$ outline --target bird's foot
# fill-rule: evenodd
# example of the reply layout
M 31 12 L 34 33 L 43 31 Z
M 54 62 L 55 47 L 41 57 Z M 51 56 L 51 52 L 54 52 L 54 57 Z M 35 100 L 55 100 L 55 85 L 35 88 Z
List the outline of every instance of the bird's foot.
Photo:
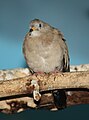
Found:
M 37 71 L 39 72 L 35 72 L 34 74 L 35 76 L 40 75 L 45 75 L 45 72 Z
M 54 70 L 56 71 L 52 71 L 49 73 L 47 73 L 54 76 L 54 77 L 58 75 L 58 74 L 62 74 L 62 72 L 58 70 Z

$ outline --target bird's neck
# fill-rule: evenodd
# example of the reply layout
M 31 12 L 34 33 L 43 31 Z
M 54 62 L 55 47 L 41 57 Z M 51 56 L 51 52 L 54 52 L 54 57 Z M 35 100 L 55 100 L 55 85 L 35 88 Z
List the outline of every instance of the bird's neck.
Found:
M 33 31 L 31 34 L 32 37 L 40 36 L 40 32 L 38 31 Z

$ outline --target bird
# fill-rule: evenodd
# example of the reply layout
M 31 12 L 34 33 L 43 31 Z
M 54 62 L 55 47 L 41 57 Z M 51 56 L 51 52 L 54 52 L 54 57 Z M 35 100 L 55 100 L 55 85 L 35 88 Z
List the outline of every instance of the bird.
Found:
M 29 30 L 25 36 L 25 38 L 23 44 L 23 50 L 24 56 L 26 60 L 26 62 L 30 69 L 31 70 L 36 73 L 41 73 L 39 72 L 46 73 L 51 73 L 56 71 L 63 72 L 69 72 L 70 70 L 70 61 L 68 47 L 66 43 L 66 41 L 62 33 L 56 28 L 55 28 L 47 23 L 39 19 L 32 19 L 29 25 Z M 61 93 L 62 96 L 62 92 L 64 97 L 64 91 L 58 91 L 53 93 L 55 101 L 61 101 L 56 104 L 60 106 L 60 105 L 62 101 L 60 98 L 61 97 L 56 98 L 57 95 Z

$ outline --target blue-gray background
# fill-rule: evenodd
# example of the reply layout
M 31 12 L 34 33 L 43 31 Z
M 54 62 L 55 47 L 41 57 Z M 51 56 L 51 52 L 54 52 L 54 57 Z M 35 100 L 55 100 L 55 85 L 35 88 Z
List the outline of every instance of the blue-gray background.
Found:
M 22 44 L 26 33 L 29 29 L 29 21 L 30 21 L 35 18 L 38 18 L 44 21 L 61 30 L 65 37 L 66 38 L 69 49 L 71 61 L 71 64 L 84 64 L 89 63 L 89 53 L 88 55 L 89 49 L 89 0 L 0 0 L 0 69 L 9 69 L 13 68 L 24 67 L 26 66 L 22 52 Z M 62 119 L 60 120 L 67 119 L 76 119 L 76 120 L 80 118 L 81 120 L 86 119 L 87 116 L 88 117 L 89 111 L 89 105 L 83 105 L 75 107 L 69 108 L 68 109 L 57 112 L 49 112 L 39 111 L 33 112 L 35 111 L 29 111 L 21 113 L 17 115 L 8 116 L 1 114 L 0 120 L 6 119 L 11 120 L 18 120 L 37 119 Z

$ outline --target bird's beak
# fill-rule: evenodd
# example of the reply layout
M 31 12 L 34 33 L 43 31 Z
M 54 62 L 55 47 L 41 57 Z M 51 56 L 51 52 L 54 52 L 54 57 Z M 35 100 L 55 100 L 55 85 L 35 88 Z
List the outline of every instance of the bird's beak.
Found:
M 34 27 L 31 28 L 33 31 L 37 29 Z
M 31 33 L 33 31 L 37 29 L 35 27 L 31 27 L 30 30 Z

